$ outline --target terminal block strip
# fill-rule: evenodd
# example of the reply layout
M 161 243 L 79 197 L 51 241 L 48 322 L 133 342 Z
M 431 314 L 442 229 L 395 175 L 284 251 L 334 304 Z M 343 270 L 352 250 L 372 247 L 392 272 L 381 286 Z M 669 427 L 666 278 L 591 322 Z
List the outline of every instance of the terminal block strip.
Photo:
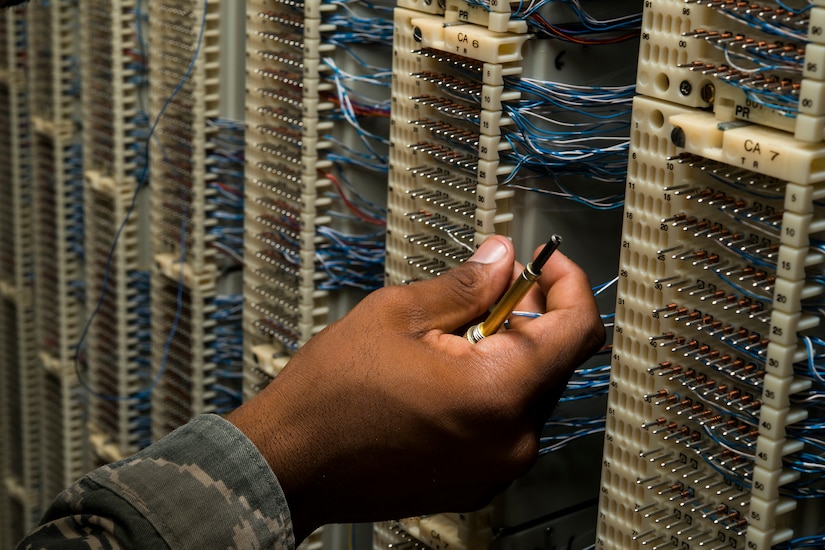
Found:
M 818 432 L 816 396 L 819 380 L 813 344 L 821 337 L 822 210 L 823 146 L 819 117 L 811 91 L 817 89 L 819 7 L 794 11 L 774 3 L 653 1 L 645 3 L 637 90 L 649 97 L 638 97 L 634 104 L 602 482 L 597 548 L 645 548 L 688 547 L 767 549 L 800 536 L 822 535 L 804 520 L 820 487 L 802 463 L 822 456 L 811 439 Z
M 39 414 L 39 382 L 33 301 L 33 248 L 29 233 L 33 214 L 31 170 L 31 151 L 28 102 L 26 91 L 27 65 L 25 56 L 27 23 L 24 8 L 18 8 L 0 13 L 0 122 L 5 130 L 0 141 L 0 152 L 6 160 L 0 170 L 0 193 L 5 199 L 0 206 L 0 230 L 4 236 L 0 243 L 0 374 L 0 430 L 5 436 L 0 448 L 0 546 L 12 547 L 36 519 L 40 504 L 35 491 L 39 483 L 40 448 L 39 437 L 42 420 Z
M 148 256 L 140 239 L 148 226 L 148 191 L 139 187 L 146 182 L 146 157 L 145 142 L 148 131 L 148 117 L 145 111 L 148 68 L 141 33 L 149 27 L 137 11 L 137 2 L 114 3 L 98 0 L 84 0 L 80 3 L 81 39 L 81 61 L 83 65 L 83 169 L 85 184 L 84 198 L 86 226 L 86 309 L 95 313 L 84 342 L 86 365 L 85 374 L 91 391 L 88 403 L 89 448 L 93 461 L 110 462 L 130 455 L 149 443 L 151 437 L 148 411 L 150 397 L 138 393 L 147 383 L 151 370 L 148 356 L 150 337 Z M 126 214 L 136 193 L 138 199 L 133 210 Z
M 88 470 L 85 443 L 84 408 L 75 371 L 74 351 L 80 337 L 84 316 L 84 202 L 82 136 L 75 114 L 80 108 L 80 90 L 79 55 L 75 33 L 79 25 L 78 3 L 70 1 L 50 4 L 30 4 L 28 11 L 28 51 L 29 67 L 28 92 L 32 126 L 32 160 L 33 194 L 34 287 L 37 348 L 42 374 L 43 392 L 40 407 L 44 420 L 42 432 L 42 471 L 40 495 L 44 503 L 50 502 L 58 493 Z
M 400 8 L 395 11 L 394 65 L 395 83 L 393 87 L 391 137 L 386 274 L 388 284 L 406 283 L 435 276 L 457 265 L 471 255 L 476 246 L 493 234 L 509 234 L 512 217 L 510 200 L 514 192 L 499 187 L 499 179 L 513 170 L 499 159 L 500 150 L 508 148 L 501 138 L 500 127 L 510 122 L 502 113 L 502 102 L 519 98 L 519 93 L 506 90 L 503 78 L 520 74 L 521 46 L 526 39 L 525 35 L 498 33 L 472 25 L 446 26 L 442 17 Z
M 807 416 L 818 410 L 804 401 L 813 382 L 805 343 L 821 334 L 821 284 L 816 282 L 824 257 L 815 244 L 821 230 L 821 160 L 825 145 L 797 140 L 790 133 L 754 125 L 719 121 L 714 114 L 642 96 L 635 101 L 625 211 L 597 546 L 601 548 L 709 547 L 767 549 L 796 535 L 812 535 L 804 521 L 808 493 L 817 489 L 793 466 L 806 455 Z
M 336 27 L 326 20 L 337 6 L 315 0 L 282 2 L 249 1 L 247 13 L 247 69 L 245 175 L 244 351 L 245 397 L 250 397 L 275 376 L 288 357 L 327 323 L 329 315 L 329 292 L 320 287 L 326 278 L 315 255 L 319 240 L 317 229 L 332 223 L 327 211 L 332 200 L 326 195 L 332 184 L 324 175 L 333 165 L 326 157 L 332 145 L 322 137 L 332 127 L 331 114 L 336 106 L 324 98 L 334 91 L 334 86 L 322 73 L 321 58 L 333 54 L 335 47 L 323 38 Z
M 220 91 L 222 72 L 220 48 L 232 49 L 221 27 L 222 2 L 193 0 L 188 2 L 153 2 L 149 8 L 152 25 L 151 51 L 164 53 L 151 58 L 151 103 L 154 116 L 161 112 L 151 150 L 152 200 L 152 237 L 154 264 L 152 279 L 152 361 L 157 384 L 152 393 L 152 438 L 158 439 L 200 413 L 227 411 L 217 403 L 240 403 L 240 390 L 224 379 L 235 369 L 240 375 L 240 362 L 232 362 L 233 353 L 240 354 L 240 316 L 233 316 L 222 294 L 237 292 L 231 273 L 239 270 L 242 258 L 224 238 L 233 231 L 240 232 L 242 211 L 242 125 L 228 121 L 221 122 Z M 239 334 L 232 344 L 222 341 L 219 332 Z

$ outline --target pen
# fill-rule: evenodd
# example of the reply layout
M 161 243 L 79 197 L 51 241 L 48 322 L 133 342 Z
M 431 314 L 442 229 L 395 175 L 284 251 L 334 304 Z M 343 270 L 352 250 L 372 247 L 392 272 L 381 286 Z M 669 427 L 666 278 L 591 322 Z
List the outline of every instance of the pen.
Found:
M 469 328 L 465 335 L 470 342 L 474 343 L 498 331 L 541 274 L 541 269 L 561 243 L 563 239 L 558 235 L 553 235 L 533 261 L 528 264 L 517 279 L 495 306 L 488 317 L 484 321 Z

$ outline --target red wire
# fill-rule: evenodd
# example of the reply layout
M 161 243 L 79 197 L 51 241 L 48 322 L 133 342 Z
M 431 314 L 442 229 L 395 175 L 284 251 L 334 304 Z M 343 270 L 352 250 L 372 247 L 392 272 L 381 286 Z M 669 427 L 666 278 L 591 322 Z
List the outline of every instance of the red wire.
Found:
M 599 39 L 592 39 L 582 38 L 566 33 L 562 30 L 549 24 L 544 17 L 539 14 L 534 14 L 531 18 L 539 27 L 551 34 L 570 42 L 583 45 L 601 45 L 618 43 L 638 37 L 638 31 L 632 31 L 625 34 Z
M 363 221 L 370 224 L 384 226 L 386 225 L 386 221 L 366 213 L 360 209 L 348 199 L 338 179 L 332 173 L 326 173 L 322 175 L 332 182 L 341 198 L 344 203 L 350 211 Z

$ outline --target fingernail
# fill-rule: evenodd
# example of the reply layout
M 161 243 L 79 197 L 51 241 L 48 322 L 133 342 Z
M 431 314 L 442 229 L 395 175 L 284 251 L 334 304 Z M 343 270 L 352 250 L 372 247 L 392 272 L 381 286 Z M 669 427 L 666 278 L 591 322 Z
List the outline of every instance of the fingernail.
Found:
M 502 242 L 497 239 L 488 239 L 480 246 L 468 261 L 472 261 L 484 264 L 491 264 L 503 258 L 507 252 L 507 248 Z

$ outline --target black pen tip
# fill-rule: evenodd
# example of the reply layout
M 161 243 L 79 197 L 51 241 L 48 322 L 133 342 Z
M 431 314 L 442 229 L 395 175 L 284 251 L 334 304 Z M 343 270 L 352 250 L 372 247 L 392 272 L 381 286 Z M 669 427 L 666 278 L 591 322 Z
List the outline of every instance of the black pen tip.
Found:
M 535 260 L 531 263 L 533 268 L 536 272 L 540 271 L 543 266 L 547 261 L 555 250 L 558 248 L 562 241 L 562 237 L 560 235 L 554 234 L 539 253 Z

